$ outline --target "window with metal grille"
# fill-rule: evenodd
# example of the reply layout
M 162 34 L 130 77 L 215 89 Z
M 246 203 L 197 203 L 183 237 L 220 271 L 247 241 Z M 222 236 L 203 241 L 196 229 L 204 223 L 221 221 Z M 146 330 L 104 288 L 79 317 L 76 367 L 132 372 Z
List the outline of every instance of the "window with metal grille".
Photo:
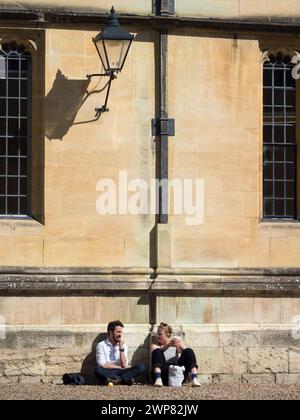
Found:
M 263 198 L 264 218 L 297 219 L 297 154 L 296 131 L 296 81 L 292 76 L 292 71 L 294 66 L 291 61 L 292 57 L 278 52 L 276 55 L 269 55 L 268 60 L 264 63 L 263 72 L 264 87 L 263 104 L 263 146 L 264 150 L 263 157 Z
M 19 45 L 15 42 L 2 44 L 0 51 L 0 216 L 28 216 L 30 212 L 30 130 L 31 108 L 31 55 L 28 53 L 23 45 Z

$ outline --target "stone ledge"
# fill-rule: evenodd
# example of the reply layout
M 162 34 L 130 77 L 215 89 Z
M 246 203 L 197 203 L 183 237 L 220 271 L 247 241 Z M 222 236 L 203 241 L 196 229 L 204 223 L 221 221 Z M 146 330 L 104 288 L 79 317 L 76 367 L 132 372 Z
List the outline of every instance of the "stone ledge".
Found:
M 14 293 L 22 291 L 98 291 L 148 291 L 153 294 L 179 293 L 184 294 L 215 293 L 222 292 L 235 293 L 239 295 L 258 294 L 300 295 L 300 269 L 294 269 L 183 269 L 164 269 L 154 270 L 150 268 L 106 268 L 82 267 L 74 268 L 64 267 L 60 268 L 28 267 L 0 267 L 0 293 Z
M 184 276 L 173 276 L 175 277 L 159 275 L 152 284 L 151 291 L 155 294 L 173 292 L 181 293 L 188 292 L 197 293 L 201 292 L 205 293 L 214 292 L 223 292 L 243 294 L 262 294 L 267 293 L 268 295 L 272 294 L 300 294 L 300 276 L 293 277 L 289 276 L 246 276 L 241 275 L 229 276 Z
M 172 16 L 153 16 L 150 11 L 144 10 L 140 14 L 128 13 L 118 14 L 121 25 L 134 25 L 155 28 L 165 27 L 174 28 L 205 28 L 238 32 L 248 31 L 261 32 L 299 33 L 300 23 L 299 17 L 273 17 L 269 16 L 242 18 L 238 17 L 230 19 L 228 18 L 220 18 Z M 75 7 L 66 9 L 63 7 L 33 7 L 27 8 L 7 7 L 7 4 L 0 6 L 0 20 L 5 20 L 7 25 L 10 21 L 13 24 L 21 21 L 25 21 L 29 24 L 34 25 L 38 22 L 40 28 L 46 27 L 50 24 L 58 24 L 63 27 L 70 23 L 101 24 L 107 22 L 107 13 L 100 12 L 98 8 L 94 8 L 90 7 L 82 8 Z
M 35 291 L 122 291 L 142 291 L 149 290 L 152 282 L 148 275 L 123 274 L 117 275 L 110 274 L 86 275 L 65 275 L 61 274 L 53 275 L 51 274 L 47 275 L 31 274 L 33 275 L 11 274 L 0 274 L 0 292 Z

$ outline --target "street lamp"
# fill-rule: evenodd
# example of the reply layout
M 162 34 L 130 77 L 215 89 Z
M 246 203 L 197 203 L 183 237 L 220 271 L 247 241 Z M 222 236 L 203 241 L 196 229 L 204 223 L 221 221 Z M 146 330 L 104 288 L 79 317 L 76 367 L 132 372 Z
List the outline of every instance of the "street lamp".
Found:
M 96 108 L 96 113 L 108 112 L 107 104 L 112 80 L 116 79 L 116 74 L 122 71 L 130 48 L 133 40 L 134 36 L 122 28 L 116 16 L 115 9 L 112 7 L 107 26 L 106 26 L 104 30 L 95 37 L 93 41 L 102 63 L 105 73 L 103 74 L 98 74 L 88 75 L 88 79 L 94 76 L 108 76 L 109 78 L 107 94 L 105 104 L 100 108 Z

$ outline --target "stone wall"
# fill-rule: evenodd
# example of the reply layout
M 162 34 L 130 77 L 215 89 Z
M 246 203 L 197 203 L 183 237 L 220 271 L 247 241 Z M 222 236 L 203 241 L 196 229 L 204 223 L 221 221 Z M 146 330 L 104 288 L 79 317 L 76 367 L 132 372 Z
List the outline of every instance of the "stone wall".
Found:
M 300 18 L 300 8 L 298 0 L 253 0 L 250 2 L 246 0 L 200 0 L 175 0 L 175 16 L 226 19 L 236 19 L 269 20 L 271 19 L 282 20 L 286 18 Z M 46 9 L 65 11 L 79 11 L 87 13 L 107 13 L 111 7 L 111 0 L 91 0 L 88 4 L 84 4 L 79 0 L 66 0 L 63 5 L 57 0 L 24 0 L 17 2 L 13 0 L 1 1 L 0 8 L 4 8 L 16 10 L 37 9 L 41 10 Z M 141 0 L 137 1 L 127 0 L 115 0 L 114 5 L 119 13 L 124 14 L 151 15 L 153 11 L 153 0 Z
M 300 346 L 299 341 L 294 340 L 291 335 L 291 326 L 276 326 L 252 324 L 246 325 L 233 325 L 227 324 L 211 325 L 181 325 L 176 327 L 176 331 L 180 331 L 185 335 L 186 343 L 195 350 L 199 366 L 199 376 L 202 383 L 272 383 L 289 384 L 300 383 Z M 104 338 L 104 334 L 100 336 L 99 331 L 104 332 L 106 325 L 97 328 L 84 326 L 57 328 L 9 327 L 7 331 L 7 339 L 0 341 L 0 383 L 12 383 L 16 382 L 27 383 L 60 383 L 62 375 L 67 372 L 80 372 L 87 377 L 89 383 L 97 383 L 93 374 L 95 366 L 95 347 L 98 340 Z M 143 361 L 148 366 L 149 354 L 148 348 L 150 325 L 126 325 L 126 340 L 129 346 L 131 362 Z M 145 383 L 149 378 L 145 375 L 140 380 Z
M 231 19 L 249 19 L 254 20 L 274 18 L 282 19 L 286 16 L 300 17 L 300 9 L 299 2 L 296 0 L 285 1 L 287 0 L 266 0 L 258 1 L 254 0 L 250 1 L 244 0 L 204 0 L 200 2 L 196 0 L 175 0 L 176 8 L 175 6 L 176 15 L 206 18 Z
M 10 8 L 14 10 L 18 10 L 23 11 L 27 9 L 51 10 L 69 11 L 76 10 L 78 11 L 98 13 L 107 13 L 110 11 L 112 4 L 110 0 L 91 0 L 86 4 L 79 0 L 66 0 L 63 4 L 58 0 L 26 0 L 18 2 L 11 0 L 1 1 L 0 8 Z M 141 0 L 137 1 L 127 0 L 114 0 L 114 6 L 118 12 L 126 14 L 130 13 L 135 14 L 142 14 L 146 15 L 152 13 L 152 0 Z
M 124 70 L 113 83 L 109 101 L 110 112 L 103 114 L 99 120 L 94 119 L 94 108 L 103 105 L 105 79 L 88 79 L 86 75 L 100 71 L 100 63 L 91 39 L 100 31 L 99 25 L 81 20 L 77 25 L 58 19 L 55 25 L 48 23 L 36 30 L 36 22 L 21 25 L 22 29 L 6 22 L 1 35 L 30 39 L 36 51 L 35 77 L 37 112 L 33 125 L 36 142 L 43 146 L 33 158 L 41 170 L 38 180 L 43 193 L 36 187 L 33 199 L 40 203 L 41 218 L 22 220 L 0 219 L 0 382 L 58 381 L 64 372 L 81 371 L 91 376 L 95 365 L 93 350 L 108 321 L 119 317 L 125 324 L 132 360 L 148 361 L 148 341 L 152 328 L 161 321 L 170 322 L 185 335 L 187 343 L 197 352 L 202 382 L 300 382 L 300 349 L 295 318 L 300 315 L 299 290 L 300 223 L 267 223 L 262 220 L 262 79 L 261 60 L 264 49 L 274 45 L 299 49 L 298 37 L 286 35 L 196 29 L 171 29 L 168 42 L 168 90 L 170 114 L 176 120 L 176 136 L 169 141 L 169 159 L 170 179 L 203 179 L 205 204 L 204 221 L 200 226 L 187 226 L 185 216 L 170 216 L 169 225 L 157 226 L 154 215 L 121 215 L 101 216 L 96 212 L 97 182 L 104 177 L 118 181 L 119 171 L 126 170 L 129 179 L 142 178 L 149 182 L 156 176 L 155 142 L 151 134 L 151 119 L 157 115 L 158 34 L 155 28 L 140 24 L 126 28 L 137 35 Z M 195 10 L 195 3 L 177 2 L 177 13 L 193 16 L 235 18 L 256 15 L 266 18 L 280 14 L 283 2 L 275 1 L 250 2 L 241 2 L 201 2 L 202 11 Z M 122 12 L 148 14 L 151 2 L 127 2 L 135 5 L 130 9 L 121 1 L 114 4 Z M 289 1 L 290 16 L 298 16 L 298 2 Z M 108 2 L 98 2 L 101 14 L 108 6 Z
M 16 297 L 0 298 L 0 311 L 5 317 L 5 329 L 0 342 L 0 382 L 59 382 L 65 372 L 82 372 L 88 379 L 90 383 L 96 383 L 93 374 L 95 366 L 95 349 L 98 342 L 105 338 L 106 325 L 112 318 L 121 318 L 125 325 L 125 336 L 130 352 L 130 359 L 133 363 L 141 361 L 148 365 L 149 357 L 149 342 L 152 331 L 156 328 L 154 324 L 146 323 L 151 313 L 156 317 L 158 323 L 162 321 L 172 323 L 175 332 L 183 335 L 187 344 L 195 350 L 197 356 L 201 381 L 205 383 L 245 382 L 254 383 L 282 383 L 287 384 L 300 382 L 300 349 L 299 328 L 300 298 L 217 297 L 213 298 L 192 296 L 180 297 L 160 295 L 150 297 L 146 294 L 137 293 L 135 297 L 121 297 L 115 294 L 104 297 L 83 296 L 54 298 L 45 296 L 36 298 Z M 145 375 L 141 379 L 144 383 L 149 378 Z M 50 314 L 51 307 L 54 317 Z

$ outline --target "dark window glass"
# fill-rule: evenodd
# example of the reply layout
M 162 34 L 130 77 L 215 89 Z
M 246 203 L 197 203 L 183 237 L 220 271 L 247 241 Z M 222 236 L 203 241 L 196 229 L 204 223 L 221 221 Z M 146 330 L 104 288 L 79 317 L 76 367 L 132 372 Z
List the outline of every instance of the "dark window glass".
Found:
M 286 213 L 287 217 L 288 217 L 292 218 L 296 212 L 296 203 L 294 199 L 290 200 L 287 200 L 286 205 Z
M 273 200 L 271 199 L 264 199 L 264 216 L 267 217 L 272 217 L 273 213 Z
M 5 195 L 6 193 L 6 182 L 5 178 L 0 176 L 0 195 Z
M 296 194 L 297 189 L 296 182 L 297 147 L 296 138 L 296 82 L 292 76 L 293 65 L 290 56 L 281 54 L 275 56 L 270 54 L 269 59 L 264 65 L 263 73 L 264 87 L 263 101 L 264 109 L 263 121 L 264 125 L 263 135 L 264 149 L 263 157 L 264 161 L 263 169 L 264 189 L 264 217 L 275 218 L 297 218 L 296 207 L 297 198 Z
M 20 213 L 23 214 L 27 214 L 28 212 L 28 198 L 26 197 L 21 197 L 20 200 Z
M 17 137 L 19 134 L 19 120 L 16 118 L 8 118 L 7 123 L 8 131 L 8 135 L 11 136 Z
M 5 138 L 0 138 L 0 156 L 6 155 L 6 142 Z
M 20 154 L 21 156 L 25 156 L 26 158 L 27 154 L 27 143 L 26 138 L 20 138 Z
M 0 157 L 0 175 L 5 175 L 6 173 L 6 159 L 2 157 Z
M 0 54 L 3 69 L 0 81 L 0 215 L 29 215 L 29 197 L 28 197 L 30 177 L 28 170 L 29 131 L 28 110 L 31 105 L 30 90 L 30 64 L 31 56 L 26 51 L 25 47 L 14 42 L 3 45 Z
M 0 79 L 0 97 L 5 98 L 7 94 L 6 91 L 6 79 Z
M 0 99 L 0 117 L 5 117 L 6 115 L 6 99 Z
M 295 183 L 293 182 L 288 182 L 286 185 L 286 192 L 287 198 L 293 199 L 295 195 Z
M 18 138 L 14 137 L 15 138 L 9 138 L 8 141 L 8 155 L 11 156 L 18 156 L 19 148 L 18 142 Z
M 8 175 L 18 175 L 18 159 L 16 158 L 11 158 L 11 157 L 7 159 L 8 165 Z
M 19 114 L 19 100 L 17 99 L 9 99 L 8 102 L 8 115 L 11 116 L 17 117 Z
M 5 199 L 5 197 L 1 197 L 0 195 L 0 214 L 6 214 Z
M 18 177 L 9 177 L 7 181 L 7 191 L 8 195 L 18 195 Z
M 19 81 L 16 79 L 9 79 L 8 82 L 8 96 L 12 98 L 18 98 L 19 96 Z
M 8 196 L 7 199 L 7 214 L 18 214 L 18 201 L 19 201 L 18 197 L 12 197 Z
M 27 178 L 20 178 L 20 194 L 23 195 L 27 195 Z
M 7 122 L 8 121 L 4 118 L 0 118 L 0 136 L 6 136 Z

